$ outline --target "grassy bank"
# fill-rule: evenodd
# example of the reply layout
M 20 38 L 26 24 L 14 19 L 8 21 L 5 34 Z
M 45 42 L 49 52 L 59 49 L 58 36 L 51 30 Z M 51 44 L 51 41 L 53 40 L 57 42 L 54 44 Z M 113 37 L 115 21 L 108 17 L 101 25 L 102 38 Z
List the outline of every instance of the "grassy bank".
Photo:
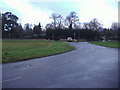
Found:
M 69 44 L 63 42 L 59 42 L 44 40 L 3 40 L 2 47 L 3 45 L 2 50 L 3 50 L 2 53 L 3 57 L 2 55 L 2 62 L 4 63 L 13 62 L 25 60 L 33 58 L 41 57 L 46 56 L 57 54 L 73 50 L 74 49 L 75 49 L 74 47 L 69 45 Z
M 117 42 L 113 41 L 110 41 L 112 42 L 91 42 L 91 44 L 93 44 L 103 46 L 115 48 L 120 48 L 120 42 L 115 41 Z

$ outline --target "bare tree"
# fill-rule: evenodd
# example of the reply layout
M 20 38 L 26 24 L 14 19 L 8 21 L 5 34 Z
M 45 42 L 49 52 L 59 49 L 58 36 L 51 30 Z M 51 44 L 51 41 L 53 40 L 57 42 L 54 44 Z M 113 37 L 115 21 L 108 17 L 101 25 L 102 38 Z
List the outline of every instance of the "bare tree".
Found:
M 118 30 L 118 27 L 120 27 L 118 23 L 119 22 L 113 22 L 111 26 L 111 29 L 114 30 Z
M 57 18 L 57 26 L 58 28 L 62 28 L 63 26 L 63 21 L 64 21 L 63 17 L 59 14 Z
M 103 25 L 95 18 L 91 21 L 90 20 L 88 27 L 89 25 L 89 29 L 94 30 L 101 30 Z
M 55 27 L 53 28 L 58 28 L 56 27 L 61 28 L 63 20 L 63 17 L 59 14 L 53 13 L 50 18 L 54 19 L 53 20 L 53 22 L 51 24 Z
M 112 32 L 114 38 L 117 39 L 119 38 L 120 40 L 120 35 L 119 37 L 120 31 L 120 23 L 117 22 L 113 22 L 111 26 Z
M 88 24 L 87 22 L 83 24 L 83 28 L 86 29 L 90 29 L 89 22 Z
M 24 26 L 25 32 L 26 30 L 26 35 L 28 36 L 32 36 L 33 35 L 33 31 L 31 27 L 32 27 L 32 24 L 26 23 Z
M 45 28 L 48 29 L 54 29 L 54 28 L 53 24 L 46 24 Z
M 79 21 L 79 19 L 76 12 L 71 12 L 66 18 L 66 25 L 70 26 L 69 27 L 69 29 L 73 29 L 73 25 L 74 27 L 78 24 L 75 23 Z

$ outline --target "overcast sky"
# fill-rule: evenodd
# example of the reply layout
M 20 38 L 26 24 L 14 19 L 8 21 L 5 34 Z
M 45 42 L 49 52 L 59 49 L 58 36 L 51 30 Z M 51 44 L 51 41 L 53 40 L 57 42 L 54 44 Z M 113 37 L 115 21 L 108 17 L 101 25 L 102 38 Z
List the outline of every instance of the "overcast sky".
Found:
M 79 17 L 80 18 L 80 22 L 82 23 L 91 21 L 93 18 L 97 18 L 99 21 L 103 23 L 104 27 L 108 28 L 110 27 L 112 22 L 117 22 L 118 20 L 118 1 L 120 0 L 0 0 L 0 12 L 5 13 L 7 11 L 11 12 L 19 17 L 19 21 L 23 26 L 26 23 L 34 24 L 38 24 L 40 22 L 42 26 L 45 26 L 46 24 L 51 22 L 51 19 L 48 17 L 50 17 L 52 13 L 56 13 L 60 14 L 65 18 L 71 11 L 75 11 Z

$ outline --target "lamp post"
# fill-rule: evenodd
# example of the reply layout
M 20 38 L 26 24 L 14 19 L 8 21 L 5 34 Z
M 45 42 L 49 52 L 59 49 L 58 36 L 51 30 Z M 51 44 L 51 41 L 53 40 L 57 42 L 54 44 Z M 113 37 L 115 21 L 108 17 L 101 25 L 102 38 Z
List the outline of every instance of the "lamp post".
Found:
M 54 33 L 52 33 L 52 40 L 54 40 Z
M 78 38 L 80 41 L 80 29 L 78 32 Z
M 74 41 L 76 42 L 75 36 L 77 35 L 74 33 Z
M 76 34 L 74 32 L 74 39 L 75 41 L 75 36 Z

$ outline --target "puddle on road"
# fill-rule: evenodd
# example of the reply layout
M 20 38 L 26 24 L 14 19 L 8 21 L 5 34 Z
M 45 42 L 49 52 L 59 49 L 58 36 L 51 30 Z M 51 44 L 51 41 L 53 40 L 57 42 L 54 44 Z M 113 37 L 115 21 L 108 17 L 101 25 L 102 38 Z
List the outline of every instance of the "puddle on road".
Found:
M 16 65 L 15 68 L 27 68 L 32 66 L 29 64 L 25 65 Z

